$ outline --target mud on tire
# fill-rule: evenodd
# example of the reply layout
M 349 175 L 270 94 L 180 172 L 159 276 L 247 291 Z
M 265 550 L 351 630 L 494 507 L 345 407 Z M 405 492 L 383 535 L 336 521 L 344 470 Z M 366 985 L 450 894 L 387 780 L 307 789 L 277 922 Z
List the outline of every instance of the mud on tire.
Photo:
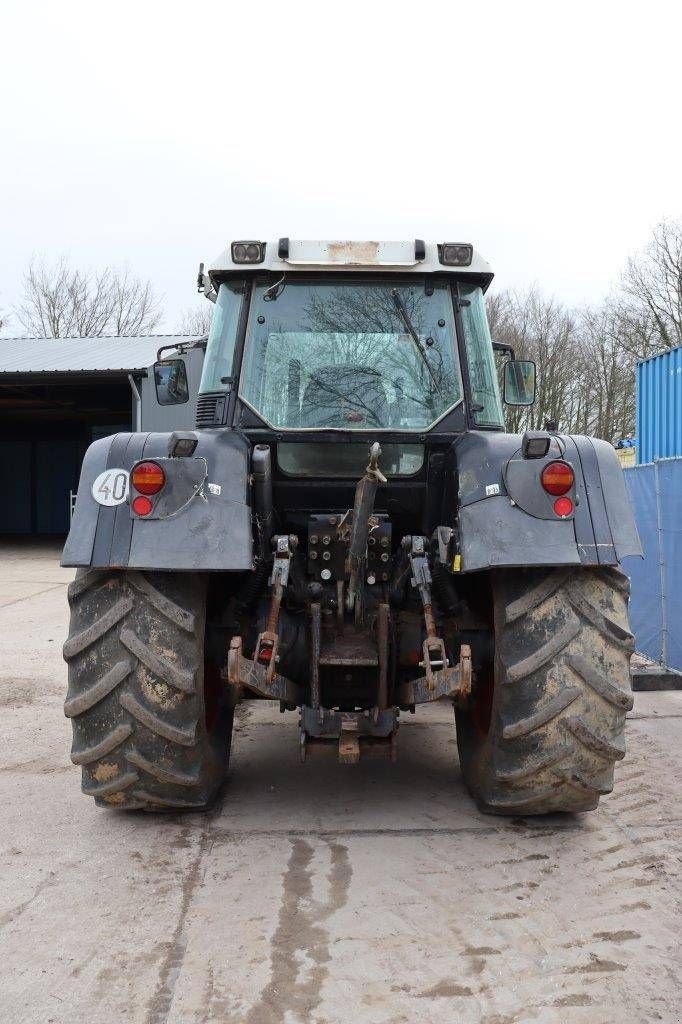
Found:
M 469 710 L 457 712 L 458 744 L 463 775 L 470 790 L 484 811 L 502 814 L 536 814 L 558 811 L 585 811 L 595 808 L 601 795 L 612 791 L 615 762 L 625 756 L 624 731 L 626 713 L 633 705 L 628 664 L 634 646 L 627 615 L 629 580 L 615 568 L 570 569 L 504 571 L 492 575 L 495 627 L 495 663 L 487 677 L 483 672 L 476 681 Z
M 229 760 L 233 713 L 214 668 L 204 662 L 207 577 L 197 574 L 147 573 L 101 570 L 79 570 L 68 592 L 71 614 L 69 636 L 63 648 L 70 680 L 64 709 L 73 726 L 72 761 L 82 767 L 82 788 L 98 805 L 126 809 L 162 810 L 204 808 L 210 804 L 224 780 Z

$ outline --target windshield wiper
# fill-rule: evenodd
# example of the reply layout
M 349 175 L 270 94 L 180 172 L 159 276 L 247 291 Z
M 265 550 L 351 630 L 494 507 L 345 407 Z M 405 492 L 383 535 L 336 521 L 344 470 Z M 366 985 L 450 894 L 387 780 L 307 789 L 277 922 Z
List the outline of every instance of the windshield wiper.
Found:
M 440 395 L 440 387 L 431 366 L 427 356 L 426 351 L 420 340 L 401 297 L 399 293 L 398 289 L 392 289 L 391 294 L 397 310 L 420 356 L 428 371 L 435 389 Z

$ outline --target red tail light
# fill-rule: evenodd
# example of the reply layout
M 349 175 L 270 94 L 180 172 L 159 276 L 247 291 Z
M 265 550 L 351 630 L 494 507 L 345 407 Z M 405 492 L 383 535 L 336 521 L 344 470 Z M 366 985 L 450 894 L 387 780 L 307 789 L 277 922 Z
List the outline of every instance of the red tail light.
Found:
M 574 474 L 572 468 L 566 462 L 560 461 L 553 461 L 545 466 L 541 474 L 541 483 L 546 492 L 554 496 L 558 496 L 563 495 L 570 490 L 574 483 Z
M 564 518 L 572 514 L 573 510 L 573 502 L 568 497 L 558 497 L 553 506 L 555 514 L 560 517 Z
M 152 510 L 153 505 L 149 498 L 138 494 L 133 500 L 131 504 L 132 509 L 135 514 L 141 516 L 149 515 Z
M 163 470 L 160 465 L 152 461 L 147 461 L 136 464 L 131 473 L 131 482 L 133 487 L 140 493 L 144 495 L 152 495 L 158 493 L 165 484 L 165 475 Z

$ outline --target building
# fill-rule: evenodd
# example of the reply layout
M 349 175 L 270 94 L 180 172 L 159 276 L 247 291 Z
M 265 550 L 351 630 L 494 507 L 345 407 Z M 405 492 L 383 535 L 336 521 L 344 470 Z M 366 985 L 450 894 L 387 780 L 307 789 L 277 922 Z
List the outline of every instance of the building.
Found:
M 159 348 L 164 348 L 163 358 L 178 357 L 178 349 L 201 339 L 174 336 L 130 338 L 22 339 L 0 339 L 0 479 L 3 499 L 0 503 L 0 535 L 60 535 L 68 532 L 72 497 L 77 488 L 81 463 L 87 447 L 98 438 L 124 430 L 160 431 L 193 428 L 203 356 L 201 347 L 181 352 L 187 381 L 187 399 L 181 404 L 161 404 L 158 399 L 154 366 Z

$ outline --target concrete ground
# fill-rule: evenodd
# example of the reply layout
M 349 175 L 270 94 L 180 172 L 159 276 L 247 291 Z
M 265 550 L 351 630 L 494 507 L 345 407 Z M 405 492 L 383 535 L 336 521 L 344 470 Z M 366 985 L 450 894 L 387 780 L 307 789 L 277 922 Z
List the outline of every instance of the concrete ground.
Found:
M 401 732 L 398 765 L 370 760 L 352 768 L 319 759 L 303 767 L 297 759 L 296 716 L 264 704 L 240 716 L 228 786 L 219 807 L 210 815 L 135 816 L 100 810 L 80 793 L 79 770 L 69 762 L 70 725 L 61 712 L 67 677 L 60 650 L 67 628 L 66 586 L 72 574 L 58 567 L 56 546 L 0 547 L 0 780 L 3 814 L 0 836 L 0 1021 L 4 1024 L 206 1024 L 413 1024 L 546 1022 L 550 1024 L 681 1021 L 680 836 L 682 821 L 682 693 L 639 693 L 628 721 L 628 756 L 618 769 L 616 788 L 596 812 L 576 818 L 502 819 L 482 816 L 469 800 L 459 776 L 451 711 L 440 707 L 407 720 Z

